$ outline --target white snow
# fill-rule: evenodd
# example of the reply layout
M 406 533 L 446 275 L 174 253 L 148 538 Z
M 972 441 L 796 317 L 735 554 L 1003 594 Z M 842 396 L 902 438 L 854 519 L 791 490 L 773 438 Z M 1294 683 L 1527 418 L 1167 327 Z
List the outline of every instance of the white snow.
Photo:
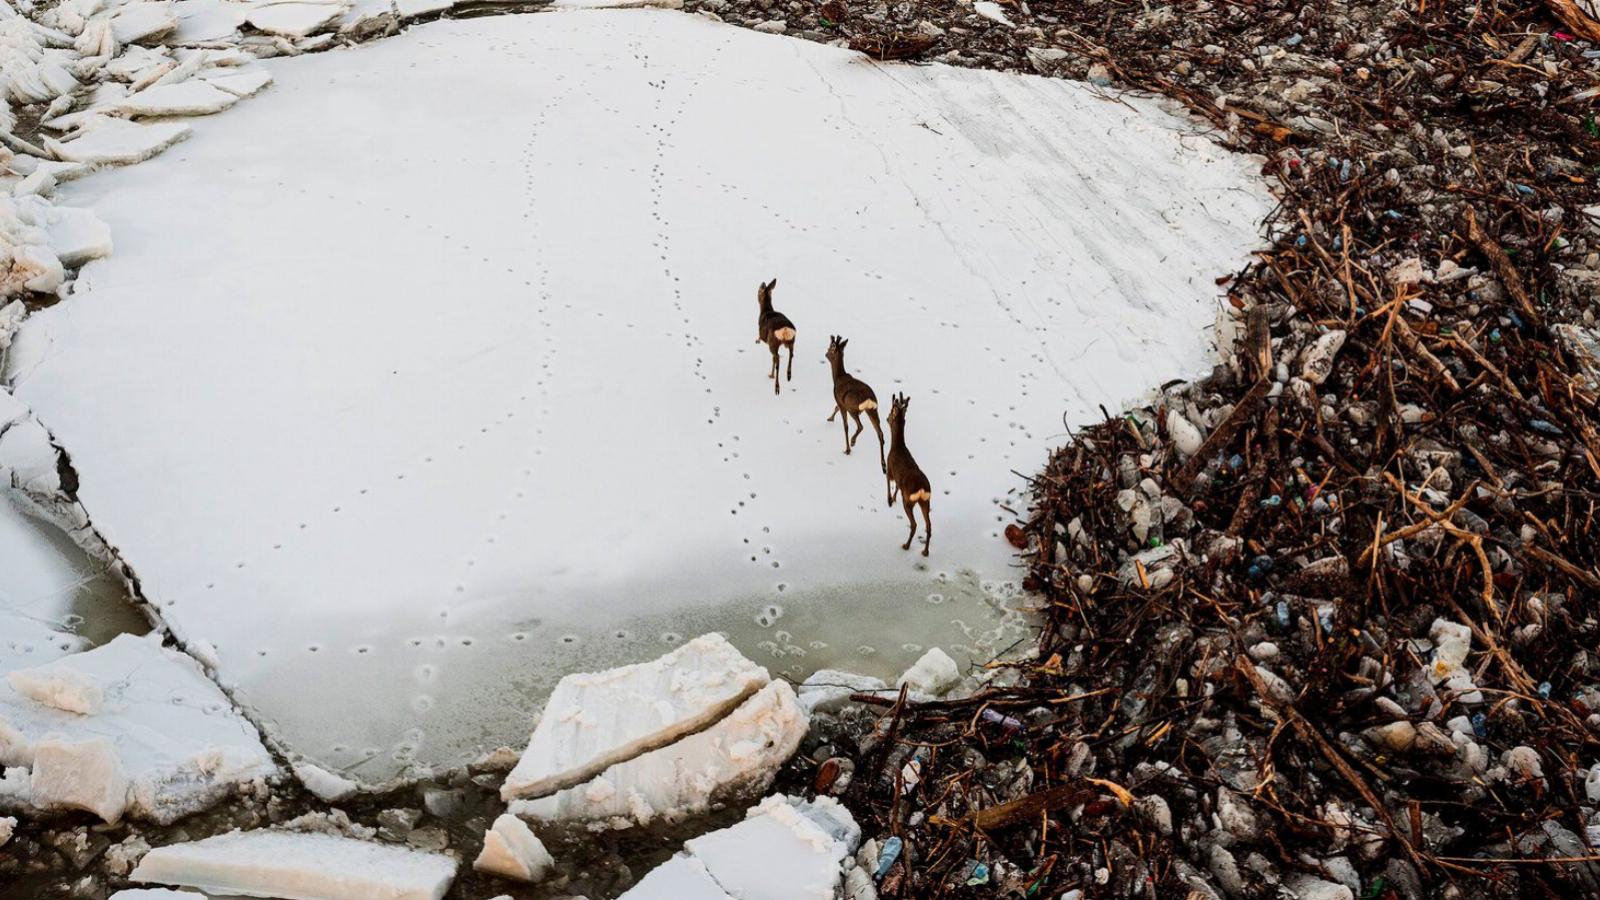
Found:
M 247 21 L 263 32 L 291 37 L 304 37 L 318 30 L 343 14 L 347 7 L 343 2 L 283 2 L 263 4 L 254 8 L 247 17 Z
M 940 648 L 935 647 L 929 650 L 914 664 L 901 675 L 898 684 L 920 692 L 936 696 L 943 694 L 960 681 L 960 669 L 954 660 Z
M 17 821 L 15 817 L 0 817 L 0 847 L 3 847 L 12 838 Z
M 183 151 L 60 186 L 62 200 L 90 206 L 113 228 L 117 252 L 87 265 L 70 301 L 32 315 L 17 338 L 5 375 L 73 456 L 96 526 L 122 550 L 176 634 L 215 645 L 222 680 L 318 765 L 380 780 L 411 766 L 458 762 L 511 737 L 554 673 L 646 657 L 677 634 L 721 629 L 803 675 L 820 661 L 888 676 L 934 641 L 954 651 L 982 640 L 985 590 L 1012 576 L 999 506 L 1062 429 L 1165 379 L 1203 370 L 1217 297 L 1213 279 L 1247 259 L 1271 202 L 1248 158 L 1226 153 L 1152 100 L 1107 100 L 1076 83 L 936 66 L 877 65 L 851 52 L 656 10 L 574 12 L 439 22 L 357 49 L 268 62 L 277 87 L 213 119 L 146 123 L 90 118 L 84 135 L 52 144 L 66 161 L 133 162 L 195 131 Z M 879 393 L 910 392 L 909 443 L 934 484 L 932 561 L 900 552 L 905 519 L 885 505 L 871 450 L 843 456 L 822 353 L 827 333 L 852 336 L 848 366 Z M 777 302 L 800 330 L 795 378 L 774 398 L 754 332 L 756 282 L 778 276 Z M 180 38 L 209 7 L 178 3 Z M 305 16 L 290 31 L 341 6 L 306 4 Z
M 510 810 L 518 816 L 549 822 L 589 822 L 595 827 L 621 828 L 660 821 L 673 822 L 704 812 L 730 797 L 756 793 L 767 788 L 779 767 L 796 751 L 809 725 L 788 682 L 774 680 L 713 726 L 661 749 L 611 767 L 590 782 L 541 799 L 512 801 Z
M 109 232 L 91 210 L 55 206 L 43 197 L 28 194 L 11 197 L 0 195 L 0 302 L 24 290 L 49 293 L 56 291 L 63 284 L 63 267 L 74 265 L 109 254 L 111 250 Z
M 817 711 L 832 712 L 845 705 L 853 693 L 884 692 L 887 686 L 883 679 L 830 669 L 821 669 L 808 676 L 798 688 L 798 701 L 808 715 Z
M 683 853 L 648 875 L 623 897 L 629 900 L 676 900 L 681 897 L 733 898 L 737 900 L 827 900 L 836 896 L 843 860 L 855 852 L 861 833 L 849 812 L 829 797 L 809 801 L 775 794 L 749 810 L 744 822 L 686 841 Z
M 192 892 L 171 890 L 162 888 L 137 888 L 123 890 L 111 895 L 109 900 L 205 900 L 202 896 Z
M 100 686 L 103 696 L 98 713 L 84 715 L 35 702 L 9 682 L 0 683 L 0 766 L 32 768 L 32 804 L 41 808 L 68 807 L 89 809 L 111 822 L 122 816 L 125 806 L 129 814 L 163 823 L 208 806 L 241 784 L 275 773 L 275 768 L 253 727 L 235 712 L 224 696 L 189 657 L 160 646 L 158 636 L 138 637 L 123 635 L 100 647 L 58 659 L 43 668 L 54 677 L 36 679 L 42 683 L 61 682 L 67 673 Z
M 165 0 L 157 0 L 157 2 L 141 2 L 129 3 L 120 7 L 112 18 L 113 33 L 118 43 L 124 44 L 133 43 L 171 31 L 177 25 L 172 3 Z
M 590 773 L 579 781 L 709 726 L 727 715 L 771 680 L 767 672 L 740 654 L 722 635 L 708 633 L 650 662 L 620 667 L 596 673 L 575 673 L 562 678 L 550 697 L 525 752 L 502 786 L 501 795 L 506 800 L 544 795 L 575 772 Z
M 441 900 L 454 877 L 457 864 L 449 856 L 331 835 L 265 830 L 233 832 L 195 842 L 158 847 L 146 854 L 129 878 L 136 882 L 196 887 L 209 893 L 288 900 Z
M 485 834 L 484 845 L 473 865 L 476 870 L 522 881 L 535 882 L 542 879 L 555 862 L 542 843 L 524 821 L 510 814 L 501 814 Z

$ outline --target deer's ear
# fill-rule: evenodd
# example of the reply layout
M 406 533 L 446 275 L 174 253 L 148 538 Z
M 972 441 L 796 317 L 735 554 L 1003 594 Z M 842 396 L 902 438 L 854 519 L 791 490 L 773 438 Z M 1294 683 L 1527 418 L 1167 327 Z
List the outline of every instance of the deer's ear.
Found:
M 841 350 L 845 348 L 848 343 L 848 339 L 841 339 L 839 342 L 839 346 Z
M 773 278 L 768 284 L 767 286 L 769 290 L 774 289 L 777 283 L 777 278 Z

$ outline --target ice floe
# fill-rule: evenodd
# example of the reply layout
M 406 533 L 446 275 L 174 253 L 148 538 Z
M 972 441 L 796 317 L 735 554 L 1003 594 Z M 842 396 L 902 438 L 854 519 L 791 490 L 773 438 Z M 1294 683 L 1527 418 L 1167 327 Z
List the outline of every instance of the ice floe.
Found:
M 235 712 L 226 698 L 189 657 L 161 646 L 158 638 L 122 635 L 99 648 L 61 657 L 37 668 L 12 670 L 0 687 L 0 764 L 28 775 L 27 792 L 13 792 L 10 805 L 44 809 L 84 808 L 112 822 L 125 813 L 165 824 L 210 805 L 238 787 L 274 775 L 276 768 L 253 727 Z
M 293 900 L 441 900 L 454 878 L 457 862 L 445 855 L 332 835 L 269 830 L 231 832 L 196 842 L 157 847 L 146 854 L 129 877 L 135 882 L 194 887 L 213 894 Z
M 221 678 L 295 749 L 331 772 L 368 759 L 363 778 L 470 760 L 480 736 L 505 742 L 552 672 L 647 656 L 645 646 L 685 630 L 725 630 L 790 666 L 871 662 L 887 678 L 935 641 L 960 654 L 975 617 L 944 607 L 937 623 L 958 636 L 916 634 L 874 648 L 844 620 L 909 621 L 908 605 L 947 601 L 961 577 L 981 585 L 1010 577 L 1010 549 L 996 533 L 1014 478 L 1060 428 L 1159 381 L 1204 368 L 1216 277 L 1248 257 L 1271 201 L 1247 159 L 1226 153 L 1152 100 L 1111 103 L 1072 83 L 935 66 L 882 66 L 846 51 L 652 10 L 627 10 L 444 21 L 350 51 L 270 61 L 275 88 L 215 119 L 149 123 L 86 115 L 50 143 L 64 160 L 131 161 L 193 131 L 182 153 L 60 185 L 61 202 L 90 205 L 111 227 L 117 252 L 86 266 L 70 302 L 33 314 L 16 339 L 8 370 L 19 395 L 72 451 L 84 500 L 180 638 L 214 645 Z M 905 522 L 878 502 L 882 474 L 842 449 L 830 410 L 820 334 L 850 334 L 853 370 L 879 390 L 914 394 L 907 436 L 933 480 L 940 535 L 930 569 L 898 552 Z M 796 380 L 775 399 L 751 337 L 755 283 L 779 275 L 778 301 L 801 329 Z M 126 102 L 184 62 L 129 63 Z M 385 689 L 303 703 L 308 684 L 380 683 Z M 177 2 L 175 41 L 208 6 Z M 825 614 L 817 597 L 850 598 Z M 189 79 L 218 75 L 210 60 Z
M 849 811 L 832 799 L 824 797 L 808 801 L 775 794 L 751 809 L 741 823 L 686 841 L 683 853 L 649 873 L 624 896 L 625 900 L 675 900 L 691 898 L 746 900 L 827 900 L 836 896 L 844 861 L 853 854 L 860 840 L 860 830 Z

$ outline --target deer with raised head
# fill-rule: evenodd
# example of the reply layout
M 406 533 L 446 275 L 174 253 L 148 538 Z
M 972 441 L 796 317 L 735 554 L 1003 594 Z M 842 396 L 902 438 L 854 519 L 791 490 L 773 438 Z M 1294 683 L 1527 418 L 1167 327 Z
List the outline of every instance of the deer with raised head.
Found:
M 905 420 L 910 398 L 897 394 L 892 399 L 891 409 L 888 415 L 891 437 L 886 466 L 886 476 L 888 492 L 888 505 L 892 507 L 898 489 L 911 529 L 902 550 L 909 550 L 918 525 L 913 512 L 914 507 L 920 505 L 925 526 L 923 557 L 928 556 L 931 542 L 931 524 L 930 511 L 931 489 L 929 481 L 907 449 L 905 441 Z
M 758 343 L 766 343 L 771 352 L 772 360 L 768 376 L 774 380 L 774 394 L 780 393 L 779 352 L 780 347 L 788 347 L 788 361 L 787 380 L 792 380 L 792 368 L 796 330 L 792 322 L 784 315 L 773 308 L 772 292 L 777 282 L 776 278 L 763 284 L 758 287 L 759 316 L 758 321 Z
M 844 366 L 844 351 L 849 341 L 838 336 L 831 336 L 826 356 L 831 364 L 835 402 L 835 408 L 828 418 L 829 423 L 842 412 L 854 421 L 856 427 L 853 436 L 849 430 L 849 423 L 844 417 L 840 418 L 845 434 L 845 453 L 849 454 L 863 429 L 861 415 L 865 413 L 874 428 L 880 444 L 880 470 L 887 472 L 884 456 L 884 437 L 877 410 L 878 406 L 875 395 L 870 386 L 846 372 Z

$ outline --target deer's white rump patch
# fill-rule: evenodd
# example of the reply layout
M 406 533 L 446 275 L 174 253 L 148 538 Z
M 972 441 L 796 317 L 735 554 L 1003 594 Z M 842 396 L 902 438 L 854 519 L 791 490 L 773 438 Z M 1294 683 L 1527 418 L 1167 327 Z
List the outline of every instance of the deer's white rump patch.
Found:
M 222 680 L 311 763 L 371 781 L 524 739 L 542 694 L 562 673 L 654 658 L 690 634 L 719 630 L 773 674 L 801 678 L 818 664 L 891 677 L 928 645 L 944 645 L 964 663 L 995 643 L 978 591 L 1014 574 L 1001 508 L 1064 430 L 1166 379 L 1204 370 L 1218 297 L 1214 279 L 1246 262 L 1271 203 L 1250 159 L 1225 152 L 1152 100 L 1112 100 L 1072 82 L 937 66 L 878 65 L 855 53 L 670 12 L 637 9 L 438 21 L 350 51 L 268 60 L 274 87 L 193 128 L 181 152 L 70 182 L 61 195 L 109 224 L 116 252 L 86 267 L 71 298 L 26 320 L 9 360 L 17 393 L 73 456 L 83 504 L 181 638 L 214 644 Z M 793 380 L 773 397 L 768 349 L 750 341 L 756 285 L 778 276 L 777 307 L 810 334 L 848 336 L 850 371 L 876 389 L 912 395 L 907 441 L 938 497 L 938 537 L 930 563 L 902 550 L 904 514 L 887 506 L 876 450 L 844 456 L 822 342 L 798 353 Z

